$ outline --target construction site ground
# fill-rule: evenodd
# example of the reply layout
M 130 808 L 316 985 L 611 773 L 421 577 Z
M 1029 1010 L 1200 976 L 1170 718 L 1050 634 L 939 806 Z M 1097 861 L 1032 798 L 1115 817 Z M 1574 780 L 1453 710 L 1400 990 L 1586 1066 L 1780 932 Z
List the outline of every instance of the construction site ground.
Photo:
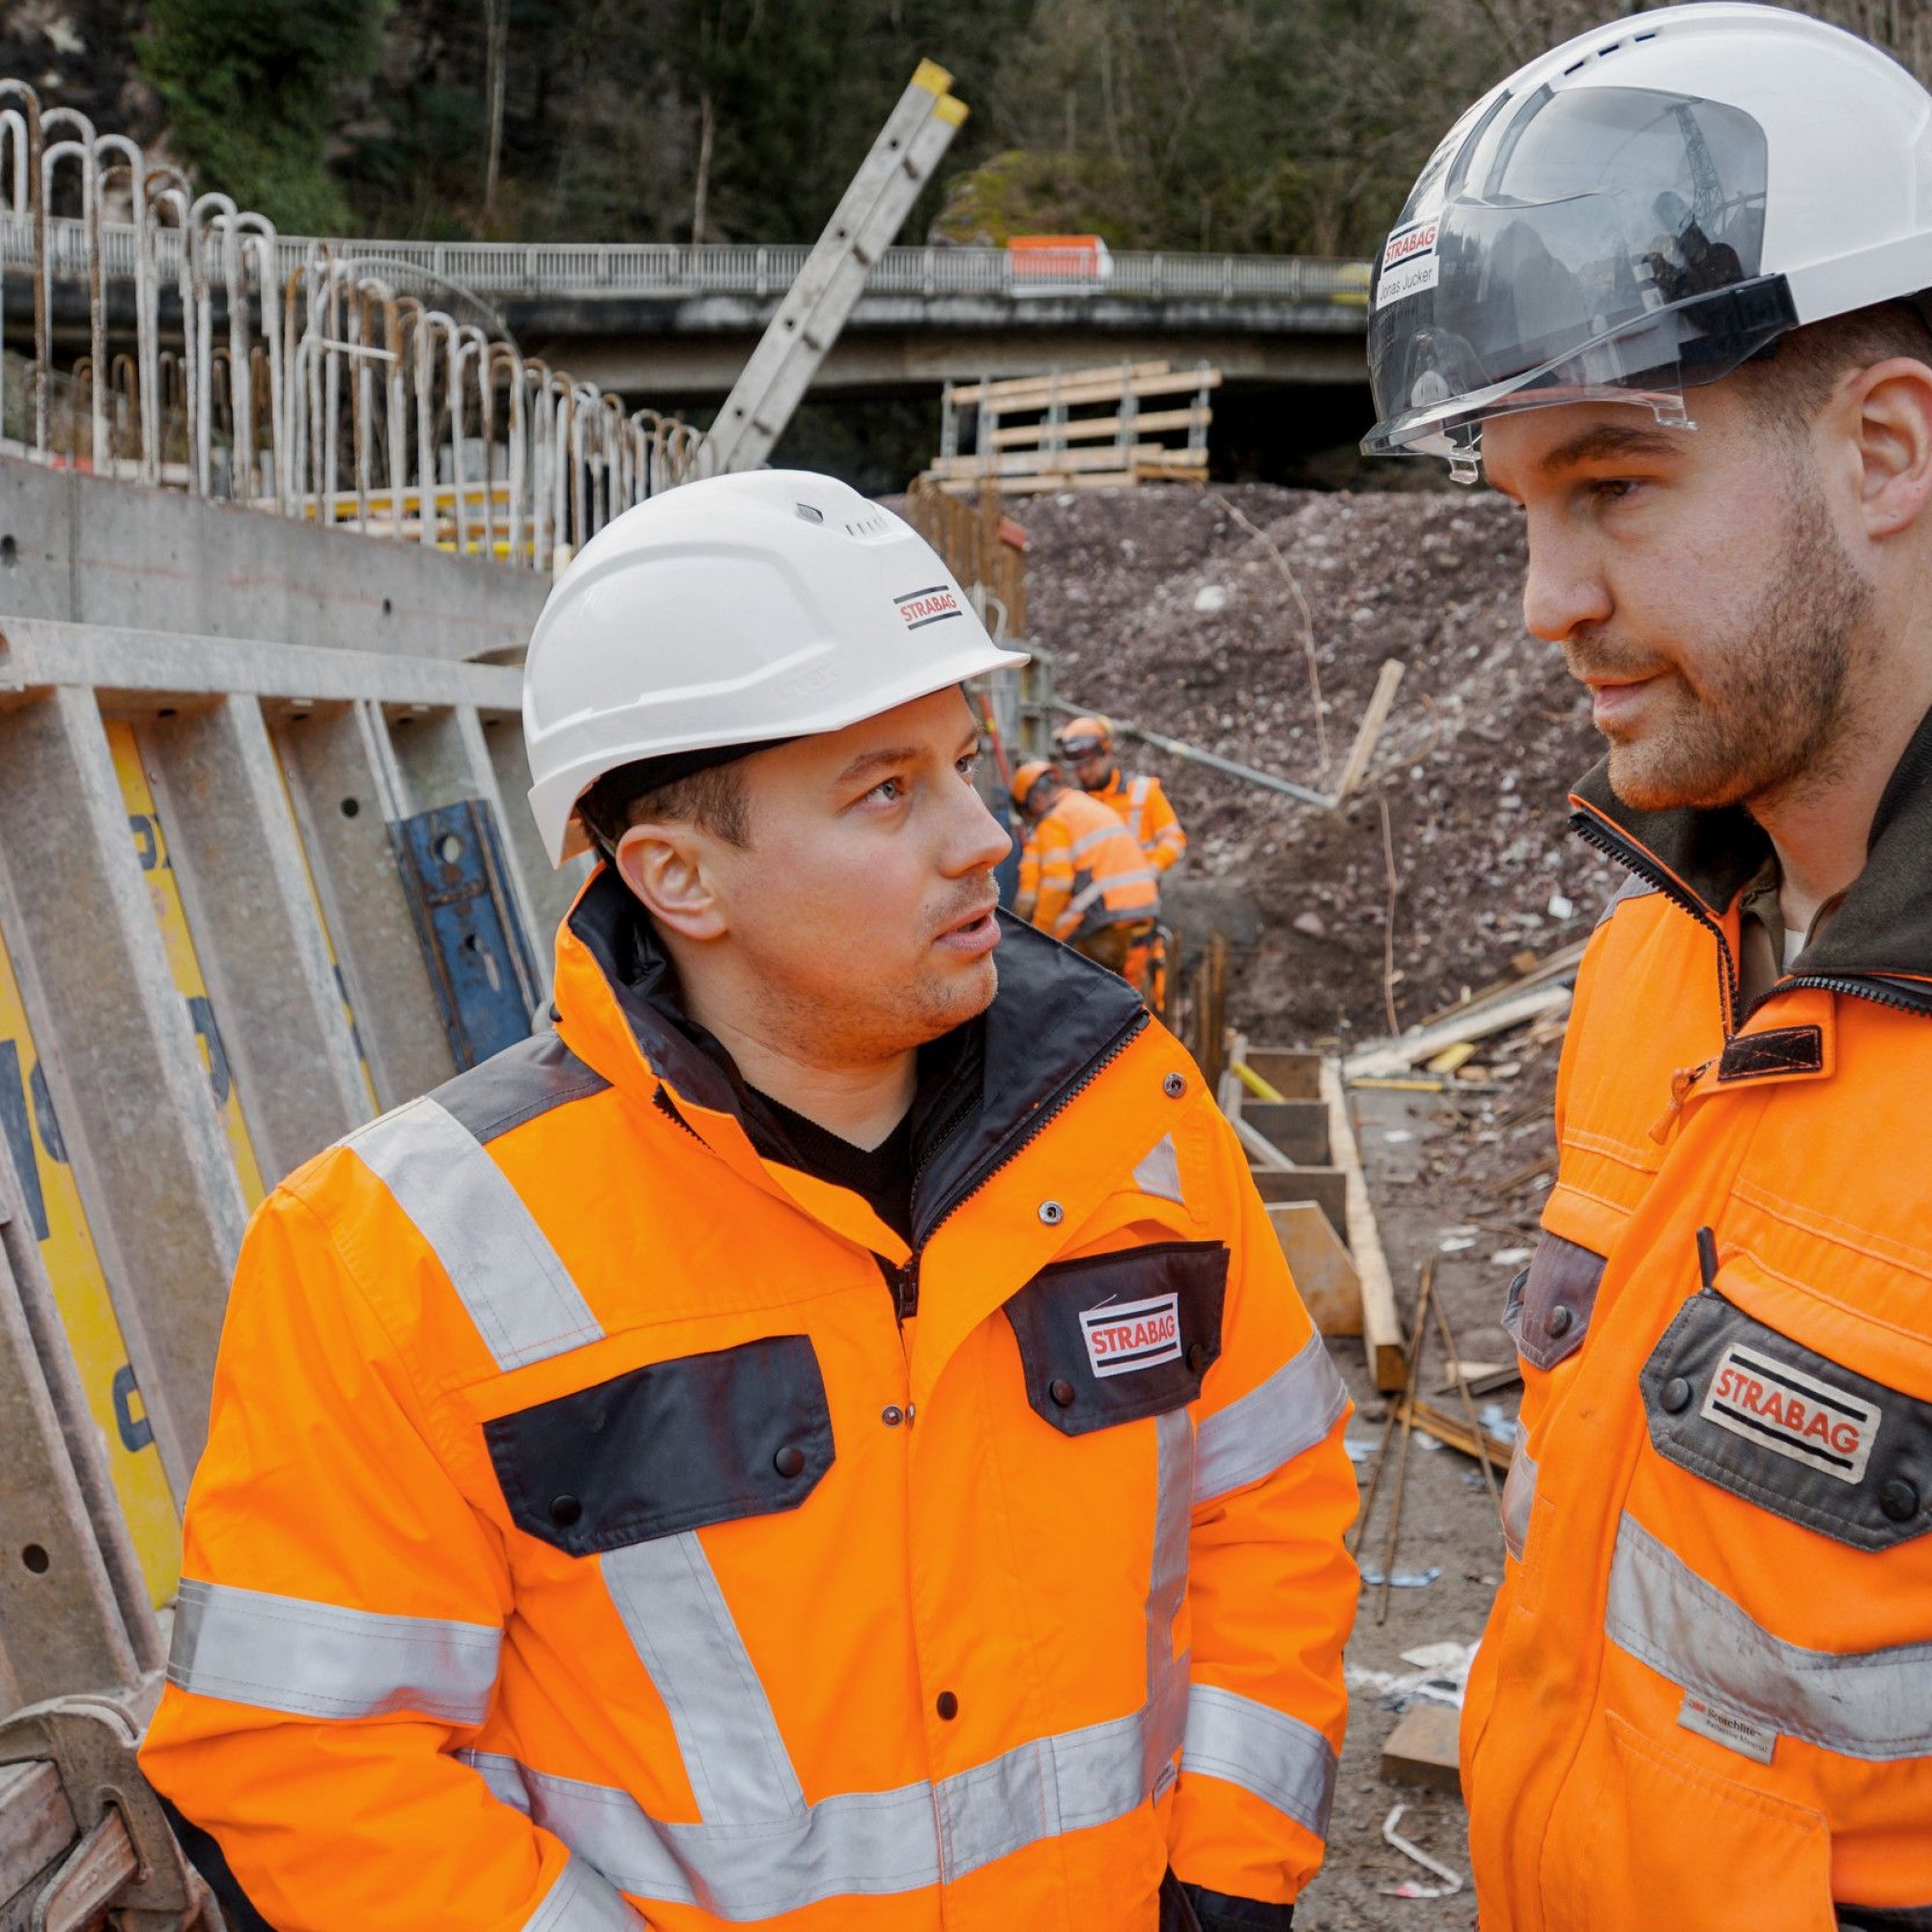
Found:
M 1565 792 L 1598 755 L 1585 706 L 1553 647 L 1525 636 L 1520 615 L 1523 544 L 1518 513 L 1493 496 L 1446 489 L 1350 495 L 1247 488 L 1063 494 L 1024 504 L 1032 631 L 1053 659 L 1058 696 L 1321 790 L 1333 785 L 1382 662 L 1400 658 L 1406 668 L 1362 795 L 1327 813 L 1129 742 L 1126 758 L 1163 778 L 1191 836 L 1186 870 L 1167 900 L 1192 952 L 1216 929 L 1229 944 L 1228 1020 L 1256 1042 L 1345 1051 L 1424 1019 L 1586 934 L 1617 880 L 1566 828 Z M 1366 1586 L 1349 1657 L 1352 1706 L 1324 1871 L 1297 1916 L 1306 1932 L 1466 1932 L 1476 1921 L 1468 1888 L 1441 1898 L 1396 1895 L 1443 1882 L 1383 1840 L 1391 1807 L 1406 1804 L 1397 1831 L 1467 1880 L 1466 1816 L 1457 1796 L 1383 1781 L 1382 1747 L 1415 1691 L 1388 1691 L 1384 1680 L 1422 1675 L 1403 1653 L 1478 1639 L 1504 1562 L 1497 1516 L 1477 1463 L 1418 1435 L 1410 1445 L 1393 1574 L 1431 1580 L 1382 1592 Z M 1355 1088 L 1350 1110 L 1406 1328 L 1427 1262 L 1464 1360 L 1511 1362 L 1500 1318 L 1508 1278 L 1526 1261 L 1554 1157 L 1550 1111 L 1561 1019 L 1489 1040 L 1437 1093 Z M 1365 1483 L 1386 1411 L 1353 1341 L 1333 1344 L 1358 1407 L 1348 1434 Z M 1370 1574 L 1383 1571 L 1394 1453 L 1358 1555 Z M 1417 1388 L 1425 1399 L 1457 1412 L 1433 1333 Z M 1519 1386 L 1479 1400 L 1505 1433 L 1515 1424 Z

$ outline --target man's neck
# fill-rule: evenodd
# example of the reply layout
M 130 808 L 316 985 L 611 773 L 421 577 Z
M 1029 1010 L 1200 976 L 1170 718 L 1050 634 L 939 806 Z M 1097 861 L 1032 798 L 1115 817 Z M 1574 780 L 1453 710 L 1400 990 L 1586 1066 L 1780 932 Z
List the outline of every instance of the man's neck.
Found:
M 1849 888 L 1864 868 L 1872 824 L 1888 783 L 1932 698 L 1931 692 L 1889 706 L 1849 734 L 1828 775 L 1798 782 L 1770 797 L 1751 801 L 1748 809 L 1775 844 L 1780 874 L 1779 910 L 1787 931 L 1807 932 L 1822 906 Z
M 917 1049 L 907 1049 L 884 1061 L 848 1065 L 830 1065 L 806 1057 L 753 1026 L 739 1024 L 699 998 L 686 998 L 690 1015 L 713 1034 L 730 1054 L 742 1078 L 752 1087 L 855 1146 L 870 1151 L 887 1139 L 911 1108 L 917 1085 Z

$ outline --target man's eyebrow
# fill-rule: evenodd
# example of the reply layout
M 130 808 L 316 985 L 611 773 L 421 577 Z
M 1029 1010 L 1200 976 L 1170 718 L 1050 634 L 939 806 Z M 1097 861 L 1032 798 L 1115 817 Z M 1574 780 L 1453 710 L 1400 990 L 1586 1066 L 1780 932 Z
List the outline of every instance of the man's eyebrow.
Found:
M 885 748 L 858 754 L 838 775 L 835 783 L 844 785 L 877 770 L 885 770 L 921 760 L 925 754 L 924 747 L 900 746 Z M 963 734 L 955 756 L 971 755 L 979 751 L 980 730 L 976 725 Z
M 885 769 L 916 761 L 922 756 L 922 749 L 915 746 L 899 746 L 864 753 L 857 755 L 839 772 L 835 782 L 842 785 L 875 770 Z
M 1547 476 L 1579 465 L 1623 457 L 1671 454 L 1678 446 L 1670 431 L 1609 423 L 1595 425 L 1548 452 L 1539 467 Z

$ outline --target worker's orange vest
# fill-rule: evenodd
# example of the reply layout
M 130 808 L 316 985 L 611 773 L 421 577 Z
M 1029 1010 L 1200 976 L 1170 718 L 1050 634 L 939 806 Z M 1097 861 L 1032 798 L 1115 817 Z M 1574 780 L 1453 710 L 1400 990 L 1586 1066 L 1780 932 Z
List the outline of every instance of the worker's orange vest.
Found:
M 1177 862 L 1186 850 L 1186 838 L 1174 809 L 1157 779 L 1147 773 L 1129 779 L 1118 764 L 1112 768 L 1105 783 L 1087 794 L 1111 808 L 1122 821 L 1157 871 L 1163 871 Z
M 1151 922 L 1158 911 L 1157 872 L 1113 809 L 1068 786 L 1028 833 L 1020 863 L 1019 889 L 1021 906 L 1030 906 L 1033 923 L 1064 942 L 1078 939 L 1108 925 Z
M 1186 1056 L 1121 980 L 1009 921 L 967 1093 L 919 1174 L 911 1248 L 855 1194 L 786 1165 L 729 1076 L 651 993 L 667 968 L 609 870 L 596 874 L 558 937 L 558 1027 L 360 1130 L 283 1183 L 251 1227 L 227 1312 L 209 1444 L 190 1495 L 171 1680 L 143 1753 L 152 1779 L 219 1840 L 243 1887 L 277 1932 L 696 1932 L 753 1925 L 790 1932 L 1153 1932 L 1163 1873 L 1246 1899 L 1292 1900 L 1319 1863 L 1345 1716 L 1341 1655 L 1357 1587 L 1341 1541 L 1357 1491 L 1340 1440 L 1347 1397 L 1297 1297 L 1241 1152 Z
M 1833 1926 L 1932 1926 L 1932 1196 L 1926 1124 L 1932 1078 L 1932 724 L 1886 796 L 1865 872 L 1777 988 L 1747 1008 L 1740 996 L 1738 898 L 1770 848 L 1745 812 L 1633 814 L 1618 808 L 1599 771 L 1575 799 L 1577 829 L 1634 873 L 1594 937 L 1577 986 L 1556 1097 L 1560 1160 L 1533 1264 L 1513 1291 L 1508 1319 L 1524 1364 L 1523 1435 L 1507 1486 L 1512 1557 L 1469 1686 L 1463 1733 L 1472 1857 L 1484 1932 L 1830 1932 Z

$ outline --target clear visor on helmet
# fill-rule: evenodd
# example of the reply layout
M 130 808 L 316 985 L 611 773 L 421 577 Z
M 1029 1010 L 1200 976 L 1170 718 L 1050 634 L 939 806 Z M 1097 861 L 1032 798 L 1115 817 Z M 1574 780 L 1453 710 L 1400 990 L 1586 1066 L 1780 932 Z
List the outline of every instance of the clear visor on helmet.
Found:
M 1374 271 L 1369 334 L 1370 374 L 1379 419 L 1362 445 L 1366 452 L 1444 454 L 1470 470 L 1481 420 L 1507 411 L 1596 399 L 1651 404 L 1662 420 L 1684 422 L 1683 389 L 1721 377 L 1796 322 L 1781 277 L 1760 275 L 1766 185 L 1766 139 L 1753 118 L 1728 105 L 1644 89 L 1542 89 L 1522 98 L 1500 97 L 1449 136 L 1420 179 Z

